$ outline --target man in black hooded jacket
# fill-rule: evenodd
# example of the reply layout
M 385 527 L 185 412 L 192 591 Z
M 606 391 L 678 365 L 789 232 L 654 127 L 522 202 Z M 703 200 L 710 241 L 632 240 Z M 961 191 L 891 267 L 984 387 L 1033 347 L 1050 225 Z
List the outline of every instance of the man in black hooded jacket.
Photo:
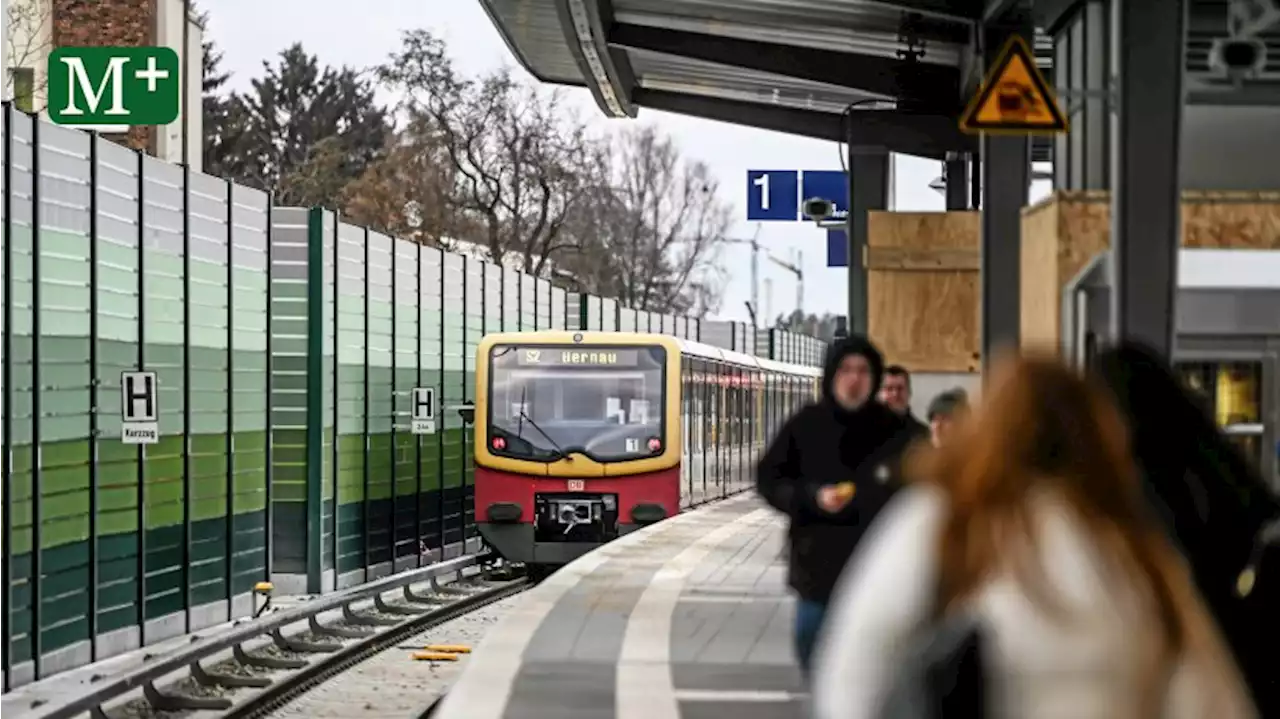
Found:
M 903 418 L 875 400 L 883 370 L 883 359 L 872 343 L 863 337 L 850 336 L 831 346 L 825 364 L 821 400 L 804 408 L 786 422 L 758 464 L 757 490 L 770 504 L 790 517 L 789 584 L 797 594 L 795 647 L 802 670 L 808 675 L 810 657 L 837 579 L 868 525 L 888 500 L 898 484 L 897 461 L 906 443 L 913 437 Z

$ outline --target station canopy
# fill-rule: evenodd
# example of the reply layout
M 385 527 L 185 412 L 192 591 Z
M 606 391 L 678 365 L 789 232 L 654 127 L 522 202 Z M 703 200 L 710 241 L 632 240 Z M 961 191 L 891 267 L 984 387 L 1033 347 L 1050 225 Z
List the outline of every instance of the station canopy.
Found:
M 943 160 L 948 152 L 975 152 L 976 138 L 960 133 L 956 117 L 981 78 L 971 48 L 984 7 L 979 0 L 905 0 L 898 2 L 811 0 L 481 0 L 516 59 L 542 83 L 586 87 L 608 117 L 634 117 L 641 107 L 862 146 L 883 147 L 895 152 Z M 1040 35 L 1035 46 L 1040 65 L 1049 64 L 1052 42 Z M 1049 159 L 1049 142 L 1035 141 L 1033 159 Z

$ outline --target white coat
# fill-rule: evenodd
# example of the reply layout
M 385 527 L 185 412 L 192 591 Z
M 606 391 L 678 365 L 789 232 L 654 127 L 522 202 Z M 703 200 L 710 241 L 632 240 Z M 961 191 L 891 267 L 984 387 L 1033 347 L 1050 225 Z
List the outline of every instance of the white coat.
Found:
M 987 671 L 989 716 L 1004 719 L 1139 719 L 1143 657 L 1158 627 L 1148 612 L 1138 611 L 1131 597 L 1073 512 L 1062 500 L 1046 492 L 1032 502 L 1040 553 L 1050 590 L 1071 613 L 1067 618 L 1045 613 L 1011 576 L 994 576 L 966 605 L 984 626 L 983 662 Z M 937 578 L 937 547 L 946 509 L 944 496 L 935 488 L 913 487 L 899 494 L 879 517 L 841 577 L 816 654 L 812 700 L 816 719 L 874 719 L 897 666 L 896 654 L 913 633 L 927 625 Z M 1162 719 L 1252 719 L 1257 713 L 1197 594 L 1190 592 L 1210 648 L 1169 662 L 1171 677 L 1166 684 Z

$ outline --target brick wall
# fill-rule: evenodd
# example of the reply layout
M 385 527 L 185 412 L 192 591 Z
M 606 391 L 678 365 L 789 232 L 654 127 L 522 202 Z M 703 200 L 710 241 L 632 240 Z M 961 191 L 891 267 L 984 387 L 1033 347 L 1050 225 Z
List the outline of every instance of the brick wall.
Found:
M 155 28 L 155 0 L 53 0 L 53 43 L 55 47 L 70 46 L 144 46 L 154 44 Z M 152 151 L 154 147 L 154 127 L 135 127 L 127 134 L 103 136 L 135 149 Z

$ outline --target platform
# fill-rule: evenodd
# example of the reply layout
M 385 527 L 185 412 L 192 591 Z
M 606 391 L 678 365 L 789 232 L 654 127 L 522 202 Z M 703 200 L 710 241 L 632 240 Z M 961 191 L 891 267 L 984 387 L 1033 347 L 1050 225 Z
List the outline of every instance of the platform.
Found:
M 782 517 L 748 492 L 624 537 L 573 562 L 534 589 L 486 637 L 436 716 L 450 719 L 692 719 L 731 717 L 738 719 L 790 719 L 807 716 L 806 697 L 791 646 L 793 603 L 785 585 L 784 526 Z

